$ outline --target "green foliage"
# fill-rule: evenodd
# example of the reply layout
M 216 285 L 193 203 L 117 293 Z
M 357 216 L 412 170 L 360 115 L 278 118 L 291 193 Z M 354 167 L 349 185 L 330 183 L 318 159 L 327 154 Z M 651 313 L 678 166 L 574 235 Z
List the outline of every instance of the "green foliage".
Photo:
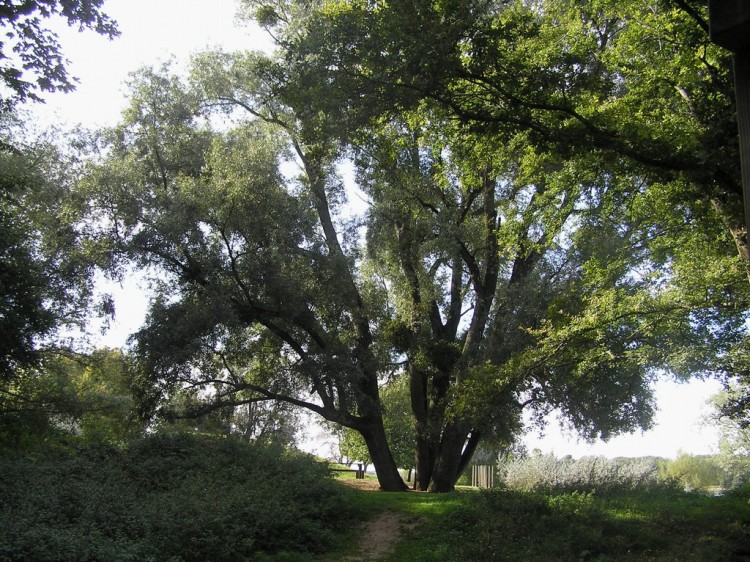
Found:
M 219 439 L 182 435 L 156 435 L 121 450 L 107 447 L 86 447 L 78 450 L 3 456 L 0 460 L 0 494 L 4 500 L 0 506 L 0 559 L 29 560 L 217 560 L 295 559 L 310 559 L 302 554 L 320 552 L 329 547 L 336 531 L 349 515 L 339 487 L 328 476 L 327 468 L 307 456 L 278 447 L 251 445 L 236 439 Z
M 71 428 L 70 422 L 80 413 L 80 403 L 69 373 L 60 362 L 51 357 L 45 357 L 40 368 L 30 368 L 17 370 L 11 383 L 6 383 L 0 396 L 0 444 L 3 448 L 22 449 L 35 446 L 43 441 L 69 432 Z
M 715 457 L 690 455 L 682 452 L 676 459 L 661 462 L 660 473 L 665 479 L 672 479 L 680 483 L 687 490 L 707 490 L 711 488 L 720 488 L 727 480 L 726 474 Z
M 39 92 L 69 91 L 74 89 L 74 80 L 68 75 L 64 56 L 56 34 L 43 24 L 51 17 L 61 17 L 71 26 L 78 26 L 79 30 L 90 29 L 111 39 L 119 34 L 116 23 L 100 10 L 105 0 L 38 0 L 33 2 L 4 2 L 0 8 L 0 27 L 3 31 L 3 40 L 0 44 L 0 59 L 4 60 L 0 67 L 0 78 L 11 95 L 0 99 L 0 104 L 7 106 L 17 101 L 40 100 Z
M 96 246 L 83 238 L 79 221 L 79 201 L 73 194 L 73 183 L 80 169 L 84 142 L 81 133 L 71 133 L 63 140 L 53 131 L 32 134 L 22 114 L 4 112 L 0 118 L 0 446 L 24 447 L 77 429 L 84 409 L 110 410 L 111 405 L 95 399 L 94 394 L 75 384 L 84 369 L 70 349 L 86 319 L 95 314 L 106 316 L 111 313 L 111 304 L 106 296 L 97 304 L 93 298 L 93 267 L 91 257 L 97 253 Z M 111 428 L 113 432 L 128 430 L 118 420 Z M 60 336 L 66 331 L 66 341 Z
M 27 159 L 8 151 L 1 151 L 0 156 L 0 168 L 3 172 L 0 205 L 0 253 L 2 260 L 0 271 L 1 300 L 0 329 L 0 375 L 5 379 L 16 365 L 27 365 L 33 362 L 34 338 L 45 334 L 51 329 L 53 318 L 50 312 L 43 307 L 45 282 L 43 264 L 33 260 L 33 238 L 29 238 L 28 223 L 23 219 L 22 210 L 25 193 L 37 179 L 32 176 L 34 170 L 27 168 Z
M 485 560 L 489 561 L 516 560 L 540 561 L 678 559 L 711 560 L 730 559 L 734 552 L 744 549 L 750 514 L 745 497 L 710 497 L 677 493 L 628 493 L 604 499 L 588 493 L 525 493 L 506 491 L 491 491 L 473 494 L 461 494 L 457 502 L 454 497 L 445 498 L 452 503 L 446 510 L 422 511 L 425 522 L 398 546 L 389 559 L 395 562 Z
M 138 419 L 132 386 L 137 371 L 132 358 L 119 351 L 105 349 L 93 351 L 89 356 L 49 351 L 43 354 L 40 366 L 36 368 L 19 369 L 0 395 L 0 445 L 17 449 L 46 440 L 64 439 L 68 436 L 75 435 L 84 442 L 107 444 L 111 446 L 124 444 L 142 433 L 143 423 Z
M 89 302 L 91 268 L 83 258 L 84 246 L 75 220 L 76 199 L 72 196 L 71 181 L 76 171 L 76 158 L 66 153 L 59 140 L 41 137 L 33 141 L 26 140 L 26 126 L 21 117 L 6 113 L 0 116 L 0 258 L 0 385 L 11 379 L 15 370 L 38 365 L 38 350 L 40 343 L 62 325 L 73 325 L 82 318 L 85 304 Z

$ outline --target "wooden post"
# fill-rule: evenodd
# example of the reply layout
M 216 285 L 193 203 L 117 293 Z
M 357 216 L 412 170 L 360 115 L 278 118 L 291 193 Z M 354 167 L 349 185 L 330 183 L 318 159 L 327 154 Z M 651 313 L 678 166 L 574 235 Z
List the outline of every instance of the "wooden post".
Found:
M 472 486 L 487 489 L 494 487 L 494 465 L 472 465 L 472 479 L 471 477 Z
M 740 142 L 740 160 L 742 176 L 746 234 L 750 243 L 750 3 L 745 0 L 709 0 L 710 35 L 713 42 L 733 52 L 734 58 L 735 89 L 739 138 Z

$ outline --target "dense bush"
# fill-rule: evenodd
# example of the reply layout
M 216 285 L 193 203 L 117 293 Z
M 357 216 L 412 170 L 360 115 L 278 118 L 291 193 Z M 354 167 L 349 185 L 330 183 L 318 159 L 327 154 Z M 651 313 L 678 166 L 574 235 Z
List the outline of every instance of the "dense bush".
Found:
M 251 444 L 236 439 L 175 435 L 150 437 L 123 450 L 103 447 L 7 455 L 0 460 L 0 560 L 106 560 L 117 561 L 136 560 L 205 561 L 273 559 L 301 559 L 295 553 L 323 552 L 333 539 L 333 533 L 349 515 L 339 487 L 328 476 L 328 469 L 308 456 L 276 446 Z
M 659 471 L 659 459 L 653 457 L 608 459 L 604 457 L 586 457 L 576 460 L 569 456 L 559 459 L 552 454 L 535 454 L 530 456 L 499 464 L 500 482 L 511 490 L 524 491 L 550 490 L 571 491 L 596 491 L 601 494 L 651 489 L 655 487 L 671 486 L 672 482 L 661 477 Z
M 717 460 L 710 456 L 698 456 L 681 453 L 676 459 L 662 462 L 660 466 L 660 472 L 663 477 L 677 481 L 687 490 L 706 490 L 712 488 L 720 488 L 731 481 L 728 474 L 724 471 Z

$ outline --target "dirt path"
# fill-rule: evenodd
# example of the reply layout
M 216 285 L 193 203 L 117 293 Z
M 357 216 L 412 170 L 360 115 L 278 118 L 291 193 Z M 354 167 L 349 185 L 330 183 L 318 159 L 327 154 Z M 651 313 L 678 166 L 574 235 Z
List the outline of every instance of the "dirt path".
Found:
M 416 526 L 417 522 L 400 513 L 387 511 L 362 524 L 361 535 L 357 548 L 357 552 L 348 555 L 341 559 L 341 562 L 372 562 L 385 559 L 389 553 L 393 551 L 395 545 L 407 533 Z M 378 490 L 377 482 L 365 480 L 341 480 L 346 485 L 367 490 Z
M 414 526 L 401 514 L 390 512 L 385 512 L 363 525 L 363 533 L 359 542 L 357 552 L 343 558 L 341 562 L 361 562 L 381 560 L 394 550 L 395 545 L 409 528 Z

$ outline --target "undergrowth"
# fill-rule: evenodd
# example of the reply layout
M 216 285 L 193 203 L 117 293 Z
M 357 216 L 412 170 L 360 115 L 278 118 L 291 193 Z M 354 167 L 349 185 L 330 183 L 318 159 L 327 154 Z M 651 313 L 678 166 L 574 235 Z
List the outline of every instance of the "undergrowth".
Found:
M 619 496 L 598 497 L 595 493 L 526 493 L 501 490 L 449 495 L 445 500 L 446 508 L 432 507 L 421 511 L 424 523 L 405 540 L 399 543 L 389 562 L 465 561 L 470 560 L 496 561 L 651 560 L 689 560 L 702 561 L 744 559 L 740 556 L 750 547 L 750 509 L 747 503 L 749 493 L 739 492 L 722 498 L 667 490 L 663 492 L 635 493 Z M 415 499 L 417 506 L 423 501 Z
M 329 562 L 356 559 L 360 525 L 386 511 L 400 513 L 409 524 L 387 562 L 643 560 L 741 560 L 750 549 L 750 487 L 719 497 L 683 492 L 671 487 L 622 493 L 587 491 L 458 491 L 450 494 L 386 493 L 350 489 L 331 479 L 327 466 L 306 455 L 273 446 L 254 445 L 234 439 L 175 435 L 151 437 L 124 449 L 90 446 L 0 455 L 0 561 L 193 561 L 256 560 L 262 562 Z
M 83 447 L 78 450 L 62 449 L 0 456 L 0 561 L 79 561 L 90 560 L 127 561 L 165 561 L 312 560 L 312 554 L 328 551 L 350 514 L 348 497 L 330 477 L 326 467 L 308 456 L 279 447 L 251 444 L 235 439 L 180 435 L 150 437 L 123 450 L 104 447 Z

